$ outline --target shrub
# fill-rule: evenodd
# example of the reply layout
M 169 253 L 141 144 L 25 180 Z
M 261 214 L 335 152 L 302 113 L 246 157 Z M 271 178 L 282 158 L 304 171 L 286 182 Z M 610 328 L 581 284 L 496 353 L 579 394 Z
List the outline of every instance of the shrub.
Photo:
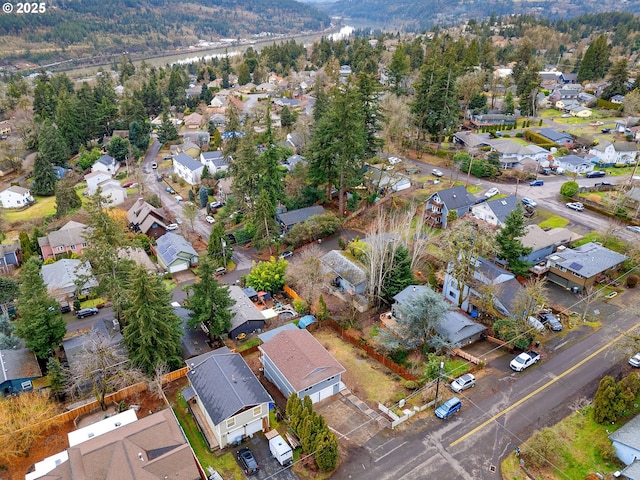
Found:
M 636 275 L 629 275 L 627 278 L 627 287 L 630 288 L 635 288 L 640 278 Z
M 406 362 L 408 357 L 408 353 L 406 350 L 402 349 L 398 349 L 394 351 L 388 356 L 397 364 L 400 365 L 404 365 Z
M 306 314 L 308 310 L 308 306 L 306 302 L 302 299 L 298 298 L 293 301 L 293 307 L 296 311 L 297 312 L 301 314 Z
M 404 388 L 408 389 L 409 390 L 415 390 L 419 388 L 420 386 L 420 384 L 418 382 L 414 381 L 406 380 L 408 381 L 404 381 L 403 384 Z
M 573 181 L 568 181 L 563 184 L 560 189 L 560 194 L 565 197 L 569 198 L 574 196 L 579 190 L 579 186 L 577 182 Z

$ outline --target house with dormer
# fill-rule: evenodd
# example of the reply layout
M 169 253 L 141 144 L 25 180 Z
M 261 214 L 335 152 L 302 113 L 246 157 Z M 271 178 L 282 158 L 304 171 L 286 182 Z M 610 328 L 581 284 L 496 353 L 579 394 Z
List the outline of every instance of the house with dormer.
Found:
M 491 150 L 499 154 L 499 161 L 502 169 L 509 169 L 519 167 L 524 159 L 528 158 L 537 162 L 546 159 L 550 155 L 549 151 L 539 146 L 531 144 L 529 145 L 523 145 L 508 139 L 502 140 L 494 140 L 490 142 Z
M 220 349 L 189 359 L 187 377 L 190 384 L 182 393 L 192 414 L 212 451 L 224 448 L 232 444 L 238 444 L 243 440 L 260 432 L 269 431 L 269 416 L 270 404 L 274 402 L 239 353 L 230 353 L 228 349 Z
M 473 195 L 468 192 L 464 186 L 456 186 L 451 188 L 439 191 L 432 194 L 426 201 L 425 216 L 426 223 L 432 227 L 446 229 L 450 215 L 454 215 L 457 219 L 469 212 L 472 206 L 476 204 L 477 199 Z
M 166 233 L 169 222 L 165 218 L 161 209 L 154 207 L 143 199 L 139 198 L 127 212 L 127 219 L 129 223 L 129 227 L 133 232 L 145 234 L 149 237 L 157 239 Z
M 638 157 L 638 148 L 636 143 L 632 142 L 610 142 L 602 139 L 601 143 L 591 148 L 592 149 L 588 152 L 598 158 L 598 163 L 608 165 L 631 165 L 635 164 Z
M 216 173 L 223 172 L 228 170 L 229 164 L 228 159 L 226 158 L 221 150 L 214 150 L 216 151 L 202 152 L 200 155 L 200 162 L 207 167 L 208 170 L 211 175 L 215 175 Z
M 106 172 L 112 176 L 116 174 L 120 166 L 120 162 L 114 158 L 107 154 L 103 154 L 91 167 L 92 172 Z
M 519 203 L 518 199 L 513 195 L 511 195 L 506 197 L 492 200 L 474 205 L 471 209 L 471 214 L 475 217 L 488 223 L 493 226 L 502 227 L 505 223 L 506 219 L 517 207 Z
M 75 254 L 80 255 L 87 244 L 84 238 L 84 234 L 87 226 L 78 222 L 70 221 L 58 230 L 52 232 L 45 236 L 38 238 L 38 244 L 44 261 L 50 258 L 55 259 L 62 256 L 66 256 L 70 254 Z
M 567 172 L 579 174 L 585 174 L 589 172 L 594 170 L 594 164 L 591 160 L 577 155 L 573 154 L 555 158 L 555 166 L 563 169 Z

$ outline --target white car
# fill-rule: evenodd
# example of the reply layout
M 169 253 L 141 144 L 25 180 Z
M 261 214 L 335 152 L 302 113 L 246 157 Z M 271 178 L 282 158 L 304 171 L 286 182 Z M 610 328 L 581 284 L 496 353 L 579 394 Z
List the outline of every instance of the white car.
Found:
M 432 171 L 432 174 L 437 177 L 442 177 L 444 175 L 442 171 L 434 168 Z
M 179 196 L 181 195 L 177 195 L 173 198 L 175 198 L 175 200 L 179 202 L 183 200 L 183 197 Z
M 216 221 L 215 220 L 211 215 L 210 217 L 209 215 L 205 217 L 205 219 L 208 223 L 212 224 Z
M 626 229 L 635 233 L 640 233 L 640 226 L 636 226 L 630 225 L 631 226 L 627 226 Z
M 584 210 L 584 206 L 582 203 L 578 202 L 569 202 L 571 203 L 566 203 L 567 208 L 569 208 L 576 211 L 582 211 Z
M 630 358 L 628 363 L 633 367 L 637 368 L 640 367 L 640 352 L 638 353 L 637 353 L 632 357 Z
M 490 189 L 483 195 L 487 198 L 490 198 L 499 194 L 500 192 L 497 188 L 494 187 Z
M 471 374 L 465 374 L 453 381 L 450 386 L 455 393 L 459 393 L 464 390 L 475 387 L 476 378 Z
M 523 352 L 516 357 L 510 362 L 510 368 L 517 372 L 520 372 L 532 365 L 536 363 L 540 360 L 540 356 L 538 353 L 531 351 L 527 352 Z
M 180 226 L 176 223 L 172 223 L 172 224 L 167 225 L 166 230 L 169 231 L 177 230 L 179 227 Z
M 400 158 L 393 156 L 392 156 L 388 158 L 388 160 L 391 165 L 395 165 L 401 162 L 402 161 Z

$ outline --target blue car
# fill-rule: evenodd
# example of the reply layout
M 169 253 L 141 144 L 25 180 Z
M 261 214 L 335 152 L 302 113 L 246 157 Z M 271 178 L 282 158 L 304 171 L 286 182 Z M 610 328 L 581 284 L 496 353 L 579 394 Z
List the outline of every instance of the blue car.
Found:
M 542 180 L 537 180 L 530 182 L 529 186 L 542 186 L 544 185 L 544 181 Z
M 443 419 L 443 420 L 448 418 L 459 411 L 462 406 L 461 400 L 456 397 L 451 398 L 442 404 L 436 409 L 435 414 L 437 417 Z

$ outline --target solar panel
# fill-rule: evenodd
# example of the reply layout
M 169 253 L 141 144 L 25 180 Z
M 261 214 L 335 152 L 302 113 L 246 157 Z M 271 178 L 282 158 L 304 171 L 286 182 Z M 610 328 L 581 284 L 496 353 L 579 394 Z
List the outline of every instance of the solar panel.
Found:
M 582 265 L 578 263 L 574 262 L 568 267 L 571 269 L 575 271 L 578 271 L 583 268 L 583 265 Z

